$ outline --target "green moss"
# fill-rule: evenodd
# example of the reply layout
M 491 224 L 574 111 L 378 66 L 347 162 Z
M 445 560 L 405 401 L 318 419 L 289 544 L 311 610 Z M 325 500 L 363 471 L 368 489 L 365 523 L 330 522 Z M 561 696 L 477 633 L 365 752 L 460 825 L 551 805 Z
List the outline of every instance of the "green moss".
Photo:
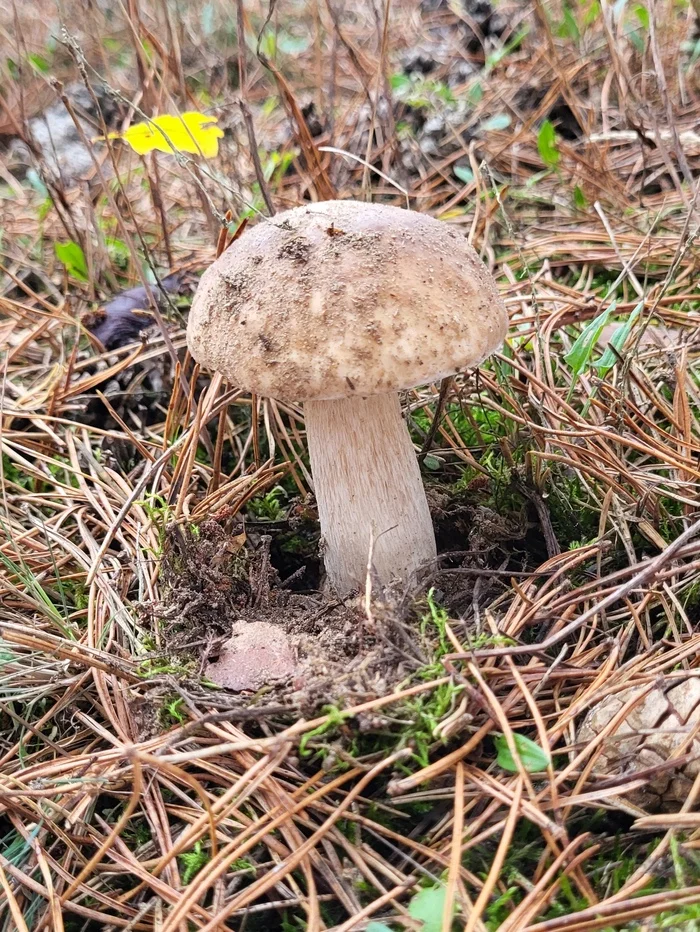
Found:
M 178 855 L 177 858 L 181 868 L 181 877 L 183 885 L 188 885 L 205 865 L 210 861 L 210 853 L 204 849 L 202 841 L 198 840 L 195 844 L 192 850 Z
M 2 456 L 2 471 L 5 481 L 27 490 L 31 488 L 32 481 L 31 477 L 26 474 L 10 459 L 8 455 L 3 453 Z
M 283 501 L 287 496 L 285 489 L 277 485 L 264 495 L 251 500 L 248 505 L 248 509 L 253 516 L 259 520 L 278 521 L 283 517 L 284 511 Z
M 184 701 L 181 696 L 174 694 L 165 698 L 159 711 L 158 718 L 163 727 L 167 728 L 174 724 L 181 725 L 185 723 L 187 719 L 184 707 Z
M 192 676 L 198 667 L 194 660 L 182 662 L 168 659 L 156 659 L 146 658 L 139 665 L 137 669 L 137 675 L 145 679 L 168 674 L 178 677 L 183 677 Z

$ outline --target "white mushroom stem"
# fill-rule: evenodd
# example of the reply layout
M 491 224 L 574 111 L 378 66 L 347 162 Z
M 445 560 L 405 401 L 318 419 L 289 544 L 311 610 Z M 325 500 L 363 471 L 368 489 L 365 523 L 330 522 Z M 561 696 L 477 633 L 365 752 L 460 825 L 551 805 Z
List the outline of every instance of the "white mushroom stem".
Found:
M 324 545 L 324 562 L 329 581 L 340 596 L 365 586 L 370 549 L 373 570 L 379 582 L 384 585 L 397 578 L 409 583 L 418 572 L 437 559 L 435 537 L 417 460 L 401 411 L 397 393 L 386 393 L 365 398 L 359 397 L 327 401 L 307 401 L 304 406 L 311 465 Z

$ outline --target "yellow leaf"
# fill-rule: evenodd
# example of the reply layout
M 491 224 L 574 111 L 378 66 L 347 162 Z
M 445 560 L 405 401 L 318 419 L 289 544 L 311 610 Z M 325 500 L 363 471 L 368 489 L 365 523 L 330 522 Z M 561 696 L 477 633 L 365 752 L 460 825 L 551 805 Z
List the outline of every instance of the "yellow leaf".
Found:
M 139 154 L 144 154 L 154 150 L 170 153 L 175 151 L 198 154 L 208 159 L 218 156 L 218 140 L 225 134 L 216 124 L 217 118 L 192 111 L 179 115 L 162 115 L 145 122 L 134 124 L 122 133 L 111 133 L 108 138 L 119 138 L 125 141 Z

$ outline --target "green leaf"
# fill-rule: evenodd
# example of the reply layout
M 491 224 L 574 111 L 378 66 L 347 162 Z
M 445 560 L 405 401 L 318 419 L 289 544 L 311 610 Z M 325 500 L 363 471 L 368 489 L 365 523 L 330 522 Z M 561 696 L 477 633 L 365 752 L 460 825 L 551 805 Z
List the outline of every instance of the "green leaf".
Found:
M 506 129 L 511 123 L 511 116 L 505 113 L 499 113 L 487 119 L 481 124 L 480 129 L 485 132 L 501 130 Z
M 274 176 L 278 182 L 286 172 L 298 154 L 298 150 L 293 149 L 282 153 L 275 151 L 266 154 L 263 150 L 260 150 L 260 156 L 263 169 L 263 174 L 266 181 L 270 181 Z
M 377 922 L 373 921 L 366 926 L 366 932 L 392 932 L 391 928 L 385 924 L 381 922 Z
M 560 159 L 560 153 L 557 147 L 557 138 L 554 126 L 549 120 L 545 120 L 542 124 L 538 136 L 538 149 L 541 157 L 545 164 L 550 168 L 556 167 Z
M 580 31 L 577 22 L 571 9 L 567 3 L 563 10 L 563 18 L 562 22 L 558 24 L 556 31 L 558 36 L 562 38 L 568 38 L 577 41 L 580 39 Z
M 495 67 L 513 51 L 517 50 L 529 32 L 529 27 L 525 26 L 509 40 L 506 44 L 495 50 L 487 56 L 485 65 L 486 74 Z
M 413 897 L 409 905 L 408 910 L 410 917 L 422 922 L 422 932 L 442 932 L 442 918 L 444 909 L 446 890 L 443 884 L 423 889 Z
M 53 205 L 51 198 L 46 198 L 39 206 L 37 212 L 37 218 L 40 224 L 44 220 L 50 211 Z
M 448 85 L 441 81 L 436 81 L 431 84 L 433 90 L 437 97 L 441 99 L 443 103 L 449 106 L 455 104 L 455 99 L 451 89 Z
M 44 75 L 48 73 L 50 69 L 50 65 L 46 58 L 38 54 L 32 53 L 27 55 L 27 59 L 30 65 L 39 73 Z
M 598 342 L 601 333 L 616 305 L 614 301 L 609 307 L 586 325 L 568 353 L 564 356 L 564 360 L 572 368 L 575 379 L 588 363 L 592 353 Z
M 433 471 L 437 471 L 442 467 L 443 463 L 440 459 L 434 456 L 427 454 L 424 458 L 423 462 L 426 469 Z
M 583 26 L 585 28 L 593 24 L 601 13 L 601 6 L 599 0 L 591 0 L 590 4 L 583 14 Z
M 633 10 L 642 27 L 648 31 L 650 26 L 650 18 L 648 9 L 643 4 L 638 4 L 633 7 Z
M 621 351 L 631 331 L 633 326 L 638 319 L 643 309 L 643 302 L 640 302 L 634 309 L 625 323 L 616 328 L 611 337 L 603 354 L 597 361 L 592 364 L 598 371 L 599 375 L 603 377 L 612 369 L 617 362 Z
M 589 205 L 583 191 L 579 185 L 576 185 L 573 190 L 573 198 L 574 204 L 577 209 L 581 210 L 585 209 Z
M 82 248 L 76 243 L 71 241 L 67 243 L 55 243 L 55 253 L 60 262 L 64 265 L 68 273 L 78 280 L 87 281 L 88 277 L 88 270 L 86 261 Z
M 412 87 L 412 82 L 408 75 L 401 73 L 394 73 L 390 79 L 391 89 L 399 91 L 404 90 L 408 90 Z
M 642 54 L 644 52 L 645 44 L 643 39 L 635 29 L 631 31 L 626 31 L 627 36 L 638 53 Z
M 275 96 L 269 96 L 264 102 L 261 107 L 261 115 L 267 118 L 271 116 L 279 105 L 279 98 Z
M 265 57 L 272 60 L 276 55 L 277 46 L 275 34 L 271 29 L 266 29 L 258 38 L 257 44 L 255 38 L 252 34 L 246 36 L 246 43 L 254 53 L 256 50 L 256 45 L 259 44 L 260 50 Z
M 328 717 L 327 721 L 301 736 L 299 746 L 299 750 L 302 757 L 308 756 L 312 753 L 308 746 L 308 742 L 313 738 L 321 736 L 327 732 L 343 724 L 348 717 L 348 713 L 341 710 L 333 706 L 327 706 L 323 708 Z
M 549 169 L 542 170 L 544 171 L 537 172 L 529 176 L 526 181 L 524 187 L 525 191 L 529 191 L 536 188 L 540 181 L 549 174 Z M 539 199 L 543 201 L 547 199 Z
M 550 762 L 549 755 L 537 744 L 530 739 L 517 733 L 512 733 L 517 755 L 523 768 L 528 772 L 535 773 L 545 771 Z M 513 757 L 508 746 L 506 739 L 502 734 L 494 738 L 497 751 L 497 763 L 505 770 L 515 773 L 520 769 Z
M 470 183 L 474 180 L 474 176 L 472 170 L 466 166 L 455 165 L 453 169 L 454 175 L 461 181 L 466 184 Z
M 402 101 L 408 106 L 415 109 L 427 108 L 440 110 L 441 104 L 450 105 L 455 104 L 455 99 L 451 89 L 444 82 L 417 75 L 408 76 L 404 74 L 399 73 L 392 75 L 390 80 L 392 88 L 397 98 Z
M 469 88 L 466 95 L 468 102 L 474 106 L 478 104 L 482 100 L 484 92 L 483 86 L 481 82 L 477 80 Z

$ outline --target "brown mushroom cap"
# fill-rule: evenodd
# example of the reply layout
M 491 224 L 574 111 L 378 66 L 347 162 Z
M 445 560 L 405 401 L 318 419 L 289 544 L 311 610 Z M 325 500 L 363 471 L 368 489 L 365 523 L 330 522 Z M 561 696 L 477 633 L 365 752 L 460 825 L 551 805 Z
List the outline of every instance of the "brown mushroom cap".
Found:
M 438 380 L 480 362 L 501 345 L 507 330 L 507 313 L 493 279 L 460 232 L 426 215 L 394 207 L 351 201 L 327 201 L 290 210 L 258 224 L 239 239 L 203 274 L 188 320 L 188 343 L 194 358 L 239 386 L 257 394 L 291 401 L 322 400 L 395 391 Z

